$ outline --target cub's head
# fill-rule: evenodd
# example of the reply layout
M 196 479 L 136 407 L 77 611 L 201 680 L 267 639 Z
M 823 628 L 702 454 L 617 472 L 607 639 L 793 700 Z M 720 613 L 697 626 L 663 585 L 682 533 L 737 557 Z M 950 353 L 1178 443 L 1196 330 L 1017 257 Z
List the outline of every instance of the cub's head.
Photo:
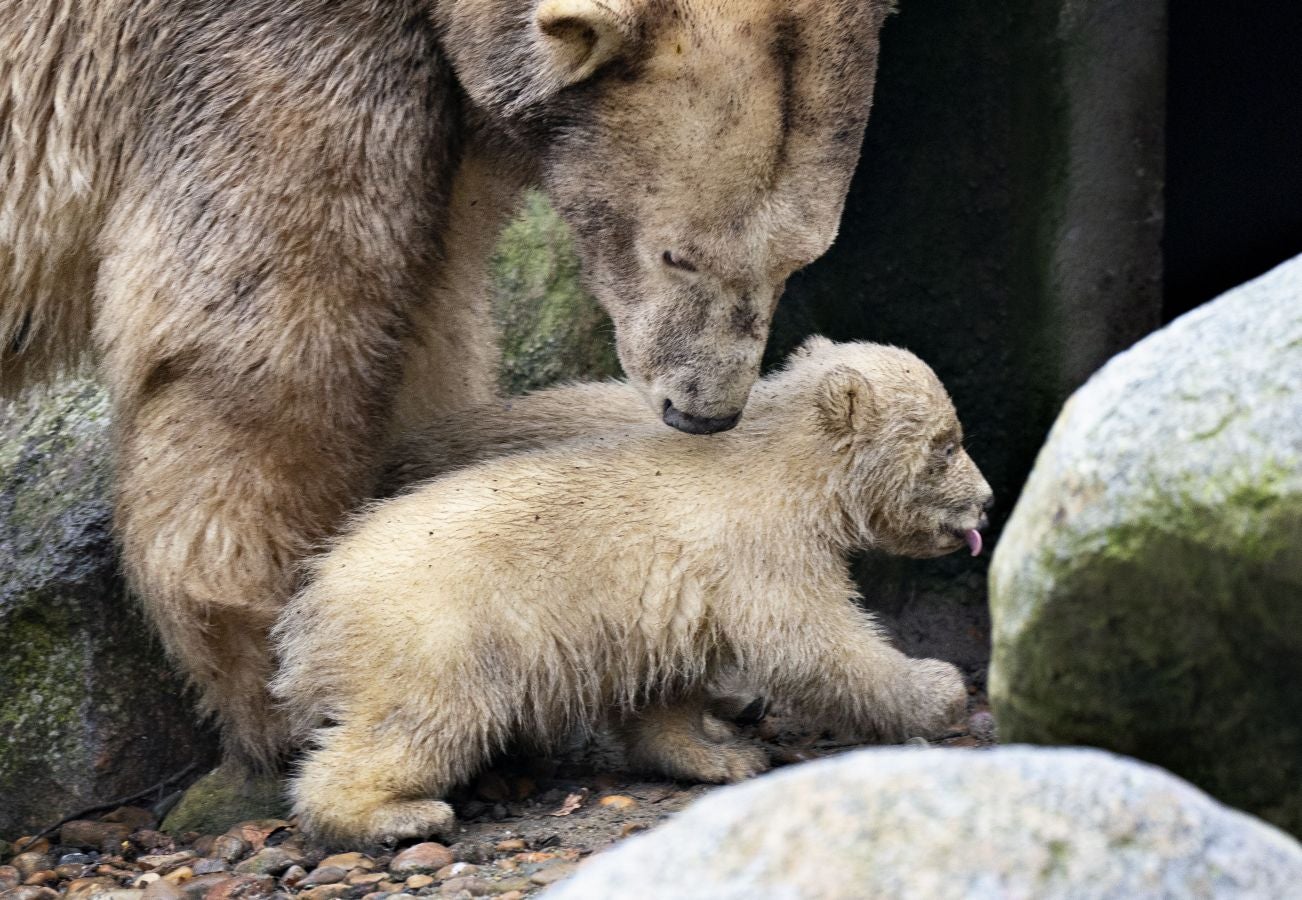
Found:
M 987 526 L 986 512 L 994 497 L 988 484 L 962 445 L 962 431 L 949 395 L 933 371 L 915 355 L 899 348 L 863 343 L 834 344 L 822 338 L 813 338 L 796 351 L 783 377 L 796 378 L 812 396 L 812 416 L 820 444 L 832 463 L 832 483 L 851 528 L 854 542 L 896 554 L 915 557 L 941 556 L 967 545 L 974 556 L 982 550 L 981 529 Z
M 691 433 L 719 432 L 736 424 L 756 378 L 774 309 L 788 275 L 820 256 L 833 241 L 871 103 L 880 27 L 890 0 L 534 0 L 529 14 L 501 0 L 469 0 L 452 6 L 445 41 L 459 78 L 474 103 L 541 160 L 541 175 L 548 194 L 575 234 L 588 286 L 614 320 L 620 363 L 665 423 Z

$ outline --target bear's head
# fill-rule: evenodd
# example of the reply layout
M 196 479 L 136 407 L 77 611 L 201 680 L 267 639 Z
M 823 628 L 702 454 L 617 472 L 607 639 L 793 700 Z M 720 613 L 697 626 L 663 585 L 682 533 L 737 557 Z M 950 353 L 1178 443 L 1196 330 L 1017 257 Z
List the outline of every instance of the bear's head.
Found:
M 666 423 L 689 433 L 719 432 L 735 425 L 757 376 L 774 309 L 788 276 L 824 253 L 836 232 L 870 108 L 877 58 L 878 32 L 891 0 L 531 0 L 466 0 L 455 4 L 444 37 L 457 74 L 473 103 L 539 161 L 541 182 L 576 237 L 586 283 L 615 323 L 618 354 L 627 375 Z
M 993 500 L 992 490 L 962 445 L 962 430 L 949 395 L 934 372 L 914 354 L 898 348 L 866 343 L 835 344 L 823 338 L 812 338 L 794 353 L 785 371 L 775 379 L 797 392 L 804 422 L 810 422 L 832 475 L 827 482 L 835 491 L 849 531 L 847 543 L 912 557 L 944 555 L 967 545 L 974 556 L 981 551 L 981 531 L 987 524 L 986 512 Z

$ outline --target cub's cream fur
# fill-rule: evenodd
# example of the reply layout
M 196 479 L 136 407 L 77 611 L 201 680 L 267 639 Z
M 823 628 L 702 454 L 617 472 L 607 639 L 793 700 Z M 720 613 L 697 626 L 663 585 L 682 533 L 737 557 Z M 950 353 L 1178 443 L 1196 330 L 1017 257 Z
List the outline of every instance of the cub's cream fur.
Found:
M 817 338 L 799 351 L 784 371 L 760 382 L 753 416 L 737 430 L 704 439 L 640 427 L 613 430 L 466 468 L 374 506 L 314 566 L 314 579 L 289 605 L 275 632 L 283 664 L 272 690 L 289 708 L 300 734 L 316 727 L 314 746 L 293 783 L 294 804 L 304 826 L 324 838 L 377 840 L 447 832 L 454 815 L 440 797 L 514 739 L 545 746 L 570 731 L 608 720 L 624 735 L 632 761 L 676 776 L 726 782 L 764 769 L 765 756 L 703 712 L 702 690 L 719 671 L 734 672 L 816 722 L 870 738 L 893 739 L 943 728 L 965 697 L 961 677 L 947 662 L 908 658 L 890 646 L 856 601 L 844 554 L 861 547 L 915 556 L 940 555 L 963 546 L 963 532 L 980 527 L 991 491 L 960 445 L 959 423 L 945 390 L 929 368 L 906 350 L 867 344 L 835 345 Z

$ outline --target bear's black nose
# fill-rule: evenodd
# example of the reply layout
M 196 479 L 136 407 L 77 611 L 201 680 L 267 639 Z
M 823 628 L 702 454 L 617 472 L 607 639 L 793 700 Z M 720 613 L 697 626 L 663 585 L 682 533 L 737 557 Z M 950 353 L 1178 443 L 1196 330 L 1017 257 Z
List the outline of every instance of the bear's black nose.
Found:
M 695 416 L 677 409 L 670 399 L 665 399 L 662 418 L 665 424 L 685 433 L 700 435 L 711 434 L 728 430 L 735 427 L 741 416 L 741 411 L 728 416 L 711 418 Z

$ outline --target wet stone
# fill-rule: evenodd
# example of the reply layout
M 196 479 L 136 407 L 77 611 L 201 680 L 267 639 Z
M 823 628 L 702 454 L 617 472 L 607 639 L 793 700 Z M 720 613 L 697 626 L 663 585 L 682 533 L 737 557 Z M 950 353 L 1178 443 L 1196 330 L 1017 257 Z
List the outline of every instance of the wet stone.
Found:
M 339 865 L 321 865 L 297 883 L 299 888 L 309 888 L 323 885 L 340 883 L 348 876 L 348 870 Z
M 480 871 L 479 866 L 471 863 L 461 862 L 456 862 L 441 868 L 433 875 L 435 879 L 441 881 L 451 878 L 465 876 L 475 875 Z
M 136 864 L 142 868 L 157 871 L 162 874 L 166 874 L 196 859 L 196 854 L 192 851 L 186 850 L 170 854 L 160 855 L 148 855 L 137 857 Z
M 492 893 L 492 885 L 486 880 L 470 876 L 447 880 L 440 887 L 440 894 L 447 896 L 455 896 L 463 892 L 473 896 L 485 896 Z
M 234 868 L 238 874 L 277 875 L 300 861 L 298 857 L 278 847 L 266 847 Z
M 63 825 L 60 830 L 60 841 L 64 846 L 100 849 L 116 849 L 122 842 L 126 841 L 133 829 L 129 824 L 81 820 L 74 820 Z
M 36 872 L 53 868 L 54 861 L 50 854 L 33 851 L 17 854 L 11 861 L 11 865 L 17 870 L 20 881 L 24 881 Z
M 211 846 L 204 855 L 223 860 L 229 863 L 234 863 L 251 851 L 251 844 L 236 835 L 224 834 L 213 839 Z
M 291 888 L 301 885 L 307 874 L 306 869 L 300 865 L 294 865 L 281 874 L 281 883 L 284 887 Z
M 0 892 L 10 890 L 16 887 L 20 884 L 21 880 L 18 870 L 14 867 L 9 865 L 0 866 Z
M 193 863 L 191 868 L 196 876 L 218 873 L 224 873 L 229 871 L 231 865 L 226 861 L 221 859 L 209 858 L 204 858 L 198 860 Z
M 275 879 L 268 875 L 240 875 L 228 879 L 210 889 L 204 896 L 204 900 L 241 900 L 245 898 L 265 897 L 271 894 L 275 889 Z
M 398 854 L 389 865 L 389 870 L 392 874 L 403 877 L 413 874 L 427 874 L 432 873 L 454 862 L 454 857 L 450 850 L 441 844 L 430 842 L 417 844 Z
M 342 869 L 346 872 L 354 868 L 363 868 L 369 870 L 376 868 L 375 861 L 370 857 L 359 852 L 347 852 L 327 856 L 318 863 L 318 868 L 327 867 L 337 867 Z
M 296 895 L 305 900 L 337 900 L 350 894 L 353 890 L 353 886 L 342 884 L 321 885 L 303 891 Z
M 177 886 L 164 880 L 156 873 L 152 873 L 156 877 L 153 881 L 147 884 L 142 895 L 142 900 L 185 900 L 186 894 Z
M 49 888 L 41 886 L 21 886 L 5 892 L 4 900 L 53 900 L 58 896 L 57 892 Z

